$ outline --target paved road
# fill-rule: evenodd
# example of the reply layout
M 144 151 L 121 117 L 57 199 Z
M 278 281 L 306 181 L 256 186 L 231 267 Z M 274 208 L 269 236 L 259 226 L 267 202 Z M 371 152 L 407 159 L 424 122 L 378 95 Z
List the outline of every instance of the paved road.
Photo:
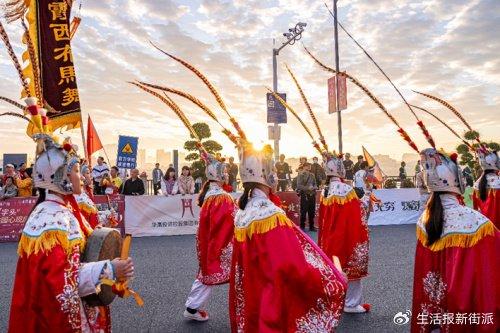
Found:
M 114 302 L 112 310 L 113 330 L 119 332 L 229 332 L 227 286 L 220 286 L 215 289 L 207 307 L 212 319 L 206 323 L 187 322 L 182 317 L 183 306 L 197 268 L 197 262 L 194 249 L 195 236 L 173 236 L 166 237 L 137 238 L 133 240 L 132 253 L 134 257 L 137 277 L 133 284 L 134 289 L 140 292 L 146 303 L 145 308 L 138 308 L 131 299 L 125 300 L 119 299 Z M 409 332 L 409 326 L 396 326 L 392 320 L 397 312 L 411 309 L 412 278 L 415 243 L 415 225 L 403 226 L 379 226 L 371 228 L 371 240 L 370 277 L 365 279 L 365 301 L 372 303 L 372 310 L 369 314 L 355 315 L 344 315 L 337 332 Z M 0 311 L 0 332 L 6 332 L 16 258 L 16 244 L 0 244 Z

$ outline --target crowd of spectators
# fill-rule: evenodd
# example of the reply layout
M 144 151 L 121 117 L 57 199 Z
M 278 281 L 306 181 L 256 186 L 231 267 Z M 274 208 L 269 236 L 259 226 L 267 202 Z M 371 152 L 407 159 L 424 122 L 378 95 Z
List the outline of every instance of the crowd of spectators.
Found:
M 164 172 L 159 163 L 156 163 L 149 180 L 146 172 L 133 169 L 128 174 L 115 166 L 110 167 L 103 157 L 99 157 L 96 164 L 90 167 L 87 161 L 81 160 L 82 180 L 86 188 L 91 188 L 94 195 L 111 195 L 115 194 L 132 195 L 138 195 L 151 194 L 168 196 L 194 194 L 200 191 L 205 180 L 201 177 L 193 178 L 191 167 L 183 166 L 179 175 L 171 163 Z M 293 171 L 284 154 L 280 154 L 278 161 L 275 165 L 278 179 L 278 191 L 295 191 L 300 195 L 305 207 L 314 207 L 312 191 L 322 189 L 326 184 L 327 178 L 322 164 L 316 156 L 309 161 L 307 157 L 299 158 L 299 166 Z M 3 173 L 0 177 L 0 200 L 4 200 L 14 197 L 28 197 L 37 195 L 32 179 L 33 165 L 29 168 L 24 162 L 17 167 L 12 164 L 7 164 Z M 367 163 L 362 155 L 357 156 L 356 162 L 353 161 L 350 153 L 345 153 L 343 161 L 346 172 L 346 181 L 354 184 L 357 172 L 367 168 Z M 230 192 L 237 191 L 239 183 L 238 176 L 238 166 L 234 161 L 234 157 L 228 157 L 227 174 L 224 186 L 225 190 Z M 401 181 L 409 180 L 407 175 L 405 162 L 401 162 L 398 178 Z M 463 171 L 469 186 L 473 183 L 472 171 L 466 166 Z M 308 210 L 301 217 L 301 224 L 304 225 Z M 417 175 L 420 170 L 420 166 L 417 162 L 415 169 Z

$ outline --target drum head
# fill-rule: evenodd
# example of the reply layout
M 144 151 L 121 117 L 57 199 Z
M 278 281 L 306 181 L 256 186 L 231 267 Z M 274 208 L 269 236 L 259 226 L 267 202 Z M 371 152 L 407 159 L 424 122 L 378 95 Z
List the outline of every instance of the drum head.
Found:
M 85 251 L 82 258 L 82 262 L 94 262 L 104 260 L 112 260 L 121 256 L 122 239 L 119 231 L 115 229 L 102 227 L 94 230 L 93 232 L 87 240 Z M 111 286 L 101 285 L 101 291 L 97 294 L 90 295 L 83 298 L 89 306 L 95 306 L 110 305 L 116 296 L 112 291 Z

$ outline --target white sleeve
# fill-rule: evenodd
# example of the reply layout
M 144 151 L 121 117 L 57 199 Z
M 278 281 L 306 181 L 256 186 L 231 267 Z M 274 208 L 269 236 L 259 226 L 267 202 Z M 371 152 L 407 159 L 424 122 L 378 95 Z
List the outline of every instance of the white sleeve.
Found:
M 173 188 L 172 194 L 174 195 L 179 193 L 179 186 L 178 181 L 175 181 Z
M 78 292 L 80 297 L 82 297 L 96 293 L 96 287 L 100 282 L 101 279 L 105 278 L 109 279 L 114 280 L 114 273 L 112 265 L 110 260 L 105 260 L 103 261 L 94 262 L 86 263 L 82 263 L 79 269 L 79 277 Z

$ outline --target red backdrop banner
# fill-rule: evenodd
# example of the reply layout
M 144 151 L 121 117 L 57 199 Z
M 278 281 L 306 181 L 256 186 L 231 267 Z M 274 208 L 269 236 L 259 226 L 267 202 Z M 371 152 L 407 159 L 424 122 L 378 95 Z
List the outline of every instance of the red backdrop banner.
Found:
M 0 201 L 0 242 L 16 242 L 19 240 L 19 236 L 30 213 L 37 199 L 36 197 L 30 197 L 26 198 L 14 198 Z M 109 202 L 112 208 L 117 212 L 119 223 L 117 227 L 124 234 L 125 199 L 123 195 L 109 196 Z M 95 198 L 96 204 L 101 214 L 105 214 L 109 208 L 107 196 L 96 196 Z

